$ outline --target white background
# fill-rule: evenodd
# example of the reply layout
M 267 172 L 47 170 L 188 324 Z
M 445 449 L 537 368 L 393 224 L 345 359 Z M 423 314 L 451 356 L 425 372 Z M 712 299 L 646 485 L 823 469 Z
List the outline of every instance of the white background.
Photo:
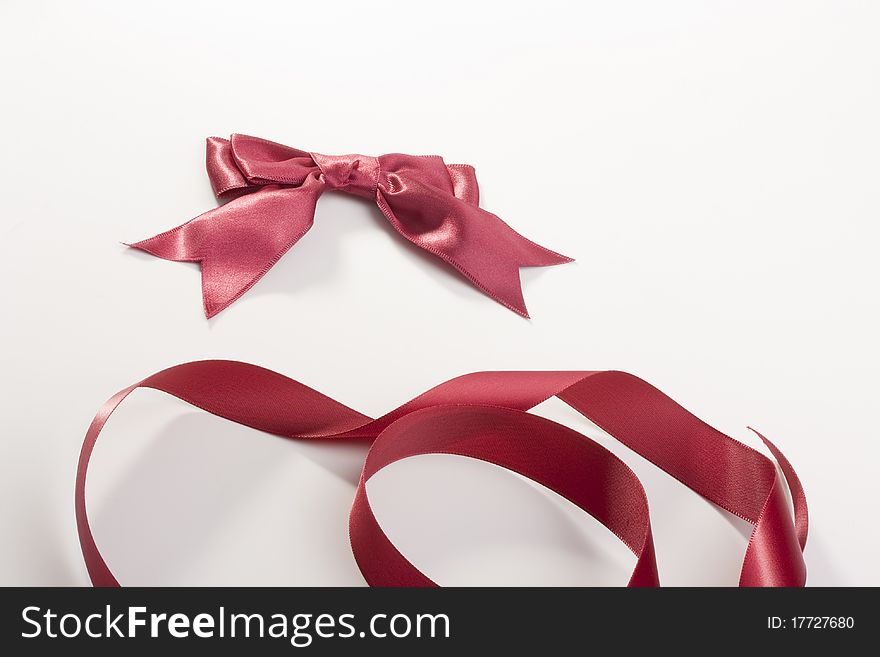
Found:
M 622 369 L 643 376 L 714 426 L 752 445 L 747 423 L 776 440 L 800 472 L 810 504 L 809 584 L 880 585 L 878 519 L 878 211 L 880 207 L 880 7 L 871 2 L 544 2 L 506 3 L 268 2 L 5 2 L 0 5 L 0 208 L 0 405 L 0 584 L 86 585 L 73 514 L 73 481 L 82 437 L 95 411 L 114 391 L 175 362 L 215 357 L 245 360 L 282 372 L 368 414 L 379 415 L 446 378 L 481 369 Z M 363 584 L 347 543 L 347 515 L 365 449 L 283 441 L 212 417 L 158 393 L 137 392 L 109 422 L 96 451 L 88 491 L 95 535 L 111 568 L 125 584 Z M 324 153 L 436 153 L 477 166 L 484 205 L 533 240 L 577 258 L 575 264 L 521 273 L 532 321 L 517 317 L 402 241 L 364 200 L 329 193 L 320 201 L 314 228 L 251 292 L 210 322 L 202 314 L 198 267 L 151 258 L 120 246 L 177 225 L 215 205 L 204 170 L 204 137 L 241 131 Z M 441 584 L 625 584 L 634 558 L 590 517 L 503 470 L 451 457 L 423 457 L 389 467 L 370 484 L 378 519 L 406 555 Z M 614 442 L 559 403 L 538 409 L 613 448 L 638 472 L 649 494 L 661 579 L 666 584 L 736 584 L 748 534 L 746 527 Z

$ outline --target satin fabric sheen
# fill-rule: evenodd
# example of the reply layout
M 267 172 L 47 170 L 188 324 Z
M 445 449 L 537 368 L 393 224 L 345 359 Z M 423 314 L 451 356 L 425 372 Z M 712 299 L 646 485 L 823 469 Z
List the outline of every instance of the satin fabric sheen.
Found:
M 647 497 L 635 473 L 610 451 L 576 431 L 526 411 L 555 395 L 608 433 L 716 505 L 755 525 L 741 567 L 740 586 L 803 586 L 807 574 L 802 553 L 807 538 L 808 516 L 804 490 L 790 463 L 769 440 L 758 434 L 777 460 L 791 493 L 794 515 L 790 514 L 782 481 L 772 461 L 755 450 L 713 429 L 654 387 L 633 375 L 616 371 L 481 372 L 454 378 L 428 391 L 375 420 L 299 383 L 267 369 L 235 361 L 200 361 L 168 368 L 121 391 L 106 402 L 90 425 L 80 454 L 75 493 L 76 518 L 81 546 L 91 580 L 95 586 L 119 586 L 97 547 L 87 521 L 85 489 L 89 460 L 98 437 L 109 416 L 131 391 L 141 387 L 164 391 L 212 414 L 285 438 L 301 440 L 361 440 L 371 443 L 350 514 L 350 537 L 354 557 L 367 583 L 374 586 L 435 586 L 434 582 L 409 562 L 388 539 L 372 513 L 365 484 L 378 471 L 393 462 L 418 454 L 447 453 L 483 460 L 510 469 L 553 490 L 596 518 L 619 538 L 638 558 L 628 586 L 659 586 L 659 579 L 652 537 Z
M 415 245 L 447 262 L 486 295 L 527 318 L 518 269 L 524 266 L 548 266 L 572 261 L 521 236 L 495 215 L 479 208 L 479 191 L 473 166 L 446 163 L 438 156 L 383 155 L 377 158 L 361 155 L 328 156 L 303 151 L 254 137 L 233 134 L 230 140 L 213 137 L 207 140 L 207 169 L 215 195 L 230 201 L 176 228 L 130 245 L 167 260 L 201 262 L 204 309 L 208 318 L 222 311 L 254 285 L 312 226 L 317 200 L 327 189 L 341 191 L 373 200 L 397 232 Z

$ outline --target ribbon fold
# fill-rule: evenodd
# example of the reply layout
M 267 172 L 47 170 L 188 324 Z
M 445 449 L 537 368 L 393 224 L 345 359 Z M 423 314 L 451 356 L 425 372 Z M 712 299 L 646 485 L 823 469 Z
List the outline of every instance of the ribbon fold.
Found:
M 519 279 L 520 266 L 551 266 L 572 260 L 529 241 L 493 214 L 479 208 L 479 190 L 473 166 L 445 163 L 441 157 L 390 154 L 374 157 L 359 155 L 330 156 L 306 152 L 262 139 L 235 134 L 228 140 L 211 136 L 207 141 L 207 171 L 216 196 L 228 202 L 162 234 L 128 245 L 165 259 L 201 263 L 204 307 L 207 317 L 215 316 L 247 291 L 312 227 L 317 200 L 328 188 L 372 199 L 394 228 L 407 240 L 449 264 L 484 293 L 515 312 L 528 317 Z
M 368 501 L 365 483 L 381 468 L 410 456 L 428 453 L 455 454 L 494 463 L 543 484 L 586 511 L 613 532 L 638 558 L 628 586 L 659 586 L 647 496 L 634 472 L 610 451 L 576 431 L 526 411 L 556 395 L 629 448 L 650 461 L 711 502 L 754 525 L 741 570 L 740 586 L 804 586 L 806 570 L 802 552 L 807 540 L 808 514 L 804 490 L 790 463 L 769 440 L 758 434 L 778 462 L 791 494 L 794 515 L 789 512 L 783 484 L 772 461 L 759 452 L 711 428 L 650 384 L 632 375 L 615 371 L 479 372 L 452 379 L 428 391 L 377 419 L 372 419 L 300 383 L 266 369 L 235 361 L 201 361 L 170 367 L 119 392 L 106 402 L 90 425 L 82 447 L 76 479 L 75 505 L 80 544 L 91 580 L 95 586 L 119 586 L 98 549 L 88 523 L 85 488 L 88 465 L 95 443 L 107 419 L 128 394 L 140 387 L 163 391 L 217 416 L 285 438 L 307 440 L 359 439 L 371 443 L 350 514 L 350 538 L 354 557 L 367 583 L 374 586 L 436 586 L 398 551 L 379 526 Z

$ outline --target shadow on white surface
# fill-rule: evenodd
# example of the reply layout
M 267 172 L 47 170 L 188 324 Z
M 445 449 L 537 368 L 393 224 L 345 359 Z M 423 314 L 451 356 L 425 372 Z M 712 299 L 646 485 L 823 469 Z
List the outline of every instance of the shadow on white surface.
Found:
M 421 570 L 442 586 L 625 586 L 635 565 L 635 557 L 622 542 L 591 516 L 552 491 L 498 466 L 459 456 L 433 454 L 409 458 L 392 464 L 375 475 L 368 484 L 371 505 L 378 520 L 393 543 Z
M 808 539 L 804 554 L 807 564 L 807 586 L 873 586 L 872 580 L 863 573 L 857 577 L 848 576 L 840 565 L 841 557 L 840 553 L 835 554 L 823 535 L 814 532 Z
M 363 584 L 347 546 L 347 515 L 366 450 L 362 443 L 309 443 L 270 436 L 200 412 L 188 412 L 166 424 L 102 493 L 92 512 L 93 531 L 110 568 L 121 582 L 133 585 L 253 585 Z
M 2 586 L 79 586 L 85 583 L 85 568 L 77 549 L 76 560 L 65 558 L 65 554 L 57 549 L 63 533 L 60 528 L 64 526 L 60 523 L 49 523 L 44 520 L 52 515 L 53 507 L 52 493 L 43 486 L 35 487 L 27 499 L 30 506 L 13 508 L 18 505 L 7 504 L 17 512 L 15 533 L 5 533 L 3 540 L 8 548 L 11 544 L 17 552 L 29 559 L 39 560 L 41 566 L 38 580 L 34 580 L 2 581 Z
M 755 527 L 750 523 L 704 499 L 708 507 L 714 511 L 734 529 L 745 541 L 749 540 Z
M 367 257 L 384 257 L 384 245 L 376 244 L 376 234 L 382 234 L 390 244 L 390 249 L 409 254 L 412 266 L 431 272 L 431 277 L 456 295 L 481 294 L 446 263 L 409 242 L 396 231 L 376 206 L 361 199 L 347 197 L 343 193 L 326 193 L 318 202 L 314 225 L 294 247 L 280 259 L 252 291 L 255 295 L 278 294 L 293 296 L 303 289 L 328 285 L 343 279 L 343 273 L 349 264 L 344 257 L 344 252 L 351 249 L 368 251 Z M 381 286 L 384 272 L 376 268 L 375 286 Z M 368 253 L 377 247 L 382 248 L 382 253 Z

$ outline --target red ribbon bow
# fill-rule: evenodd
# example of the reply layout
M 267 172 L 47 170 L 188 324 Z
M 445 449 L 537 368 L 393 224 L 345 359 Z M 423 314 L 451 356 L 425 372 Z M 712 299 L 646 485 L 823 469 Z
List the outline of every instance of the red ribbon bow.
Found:
M 383 155 L 377 158 L 360 155 L 329 156 L 306 152 L 258 138 L 235 134 L 228 140 L 214 137 L 207 139 L 207 169 L 216 196 L 244 194 L 169 231 L 130 245 L 167 260 L 201 262 L 204 305 L 208 318 L 220 312 L 253 286 L 312 226 L 317 199 L 327 188 L 373 199 L 394 228 L 410 242 L 446 261 L 488 296 L 527 318 L 518 271 L 521 266 L 550 266 L 572 260 L 525 239 L 495 215 L 479 208 L 479 191 L 473 166 L 446 163 L 438 156 Z
M 476 372 L 447 381 L 374 420 L 298 382 L 260 367 L 232 361 L 201 361 L 171 367 L 121 391 L 106 402 L 92 422 L 82 446 L 76 480 L 76 518 L 83 555 L 94 586 L 119 585 L 97 548 L 87 520 L 85 492 L 88 464 L 100 432 L 116 407 L 139 386 L 163 391 L 215 415 L 286 438 L 308 440 L 363 440 L 371 443 L 350 514 L 350 540 L 355 559 L 367 583 L 376 586 L 432 586 L 436 584 L 406 559 L 389 540 L 376 520 L 367 498 L 366 483 L 381 468 L 407 457 L 430 453 L 449 453 L 483 460 L 513 470 L 551 489 L 586 511 L 612 531 L 638 558 L 628 586 L 659 586 L 646 492 L 631 469 L 607 449 L 578 432 L 526 411 L 555 395 L 623 443 L 713 503 L 755 525 L 741 569 L 740 586 L 804 586 L 807 573 L 802 553 L 808 533 L 808 514 L 804 490 L 790 463 L 769 440 L 758 434 L 779 464 L 785 483 L 770 458 L 708 426 L 653 386 L 630 374 L 614 371 Z M 792 495 L 793 519 L 786 500 L 785 481 Z

